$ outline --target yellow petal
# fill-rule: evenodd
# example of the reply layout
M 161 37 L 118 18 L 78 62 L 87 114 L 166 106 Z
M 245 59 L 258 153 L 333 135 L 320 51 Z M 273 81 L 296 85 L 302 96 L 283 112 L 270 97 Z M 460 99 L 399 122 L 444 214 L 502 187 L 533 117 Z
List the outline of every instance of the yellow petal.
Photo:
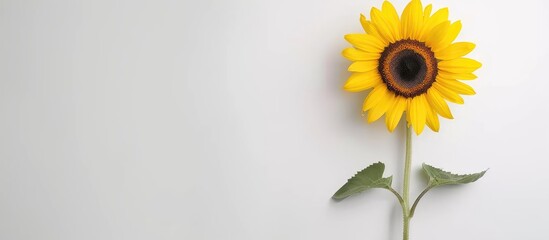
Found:
M 438 132 L 440 127 L 440 124 L 438 116 L 434 109 L 428 107 L 426 122 L 428 127 L 435 132 Z
M 386 113 L 390 106 L 392 106 L 395 100 L 395 94 L 391 92 L 387 92 L 389 93 L 383 95 L 381 100 L 372 108 L 368 111 L 368 116 L 367 120 L 369 124 L 377 120 Z
M 432 87 L 428 90 L 426 95 L 427 99 L 428 102 L 433 109 L 439 114 L 443 117 L 447 118 L 448 119 L 453 119 L 453 117 L 448 105 L 447 104 L 440 94 L 436 89 Z
M 449 79 L 468 80 L 473 80 L 477 78 L 477 76 L 472 73 L 454 73 L 443 71 L 438 71 L 438 75 L 444 78 Z
M 423 16 L 424 14 L 423 22 L 425 23 L 429 19 L 431 15 L 430 15 L 432 11 L 432 4 L 430 4 L 425 7 L 424 13 Z
M 385 45 L 389 44 L 388 43 L 388 41 L 382 38 L 378 31 L 377 30 L 370 21 L 367 21 L 364 15 L 361 14 L 360 17 L 360 21 L 362 26 L 366 33 L 375 37 L 381 41 Z
M 436 82 L 434 84 L 433 82 L 433 87 L 439 92 L 442 97 L 452 102 L 459 104 L 463 104 L 464 102 L 463 98 L 453 91 L 441 85 L 440 83 Z
M 440 9 L 436 12 L 430 17 L 426 19 L 423 27 L 420 33 L 419 40 L 425 42 L 428 35 L 429 36 L 430 35 L 433 28 L 442 23 L 446 21 L 448 21 L 448 14 L 449 16 L 448 8 L 444 8 Z
M 411 108 L 411 103 L 412 99 L 410 98 L 406 98 L 406 119 L 407 127 L 410 127 L 411 125 L 411 118 L 409 109 Z
M 448 47 L 440 51 L 436 52 L 435 53 L 435 57 L 440 60 L 450 60 L 462 57 L 468 54 L 469 53 L 475 48 L 475 44 L 468 42 L 457 42 L 459 43 L 454 43 L 452 44 Z
M 412 99 L 408 110 L 410 113 L 410 119 L 413 127 L 417 135 L 419 135 L 423 130 L 426 122 L 427 108 L 426 102 L 424 94 L 417 96 Z
M 342 55 L 349 60 L 354 61 L 378 60 L 382 54 L 378 53 L 372 53 L 366 52 L 353 48 L 347 48 L 343 50 Z
M 410 33 L 412 27 L 410 26 L 409 25 L 410 19 L 409 21 L 410 16 L 408 15 L 410 15 L 412 2 L 410 2 L 404 9 L 401 15 L 401 35 L 403 39 L 409 39 L 411 34 Z
M 482 65 L 481 63 L 475 60 L 467 58 L 457 58 L 457 59 L 442 61 L 438 63 L 438 68 L 443 71 L 454 73 L 471 73 L 481 67 Z
M 412 20 L 413 29 L 411 32 L 411 39 L 419 39 L 419 35 L 421 30 L 422 27 L 423 29 L 423 23 L 424 15 L 422 4 L 419 0 L 415 2 L 417 2 L 411 10 L 413 12 L 412 15 L 413 15 Z
M 384 17 L 382 13 L 379 9 L 375 8 L 371 8 L 371 16 L 372 22 L 380 34 L 383 38 L 390 42 L 395 42 L 396 38 L 393 32 L 392 26 L 390 24 Z
M 382 5 L 382 12 L 386 18 L 387 19 L 396 23 L 399 21 L 399 17 L 397 12 L 392 3 L 388 1 L 384 1 Z
M 370 109 L 376 105 L 382 100 L 385 95 L 388 95 L 389 92 L 387 88 L 384 84 L 379 84 L 370 92 L 364 101 L 363 106 L 363 111 L 366 111 Z
M 448 31 L 450 25 L 450 21 L 444 21 L 433 28 L 433 30 L 428 33 L 426 33 L 427 35 L 425 39 L 425 43 L 430 47 L 433 49 L 437 47 L 438 47 L 445 37 Z
M 432 50 L 435 52 L 439 51 L 447 47 L 456 39 L 460 32 L 462 27 L 461 21 L 456 21 L 450 25 L 444 37 Z
M 400 22 L 398 14 L 396 10 L 392 4 L 388 1 L 384 1 L 383 5 L 382 6 L 382 13 L 384 17 L 384 18 L 391 27 L 393 36 L 394 36 L 396 40 L 401 39 L 400 34 Z
M 412 0 L 405 8 L 402 14 L 401 21 L 401 34 L 402 38 L 407 39 L 417 39 L 420 30 L 423 23 L 423 10 L 421 2 L 418 0 Z
M 353 72 L 367 72 L 375 69 L 378 68 L 379 62 L 375 60 L 371 60 L 373 61 L 358 61 L 354 62 L 349 66 L 348 71 Z
M 381 53 L 385 47 L 384 44 L 375 37 L 371 35 L 363 34 L 347 34 L 349 35 L 345 35 L 345 39 L 354 46 L 359 49 L 367 52 L 374 53 Z
M 438 82 L 445 87 L 459 94 L 468 95 L 472 95 L 476 94 L 476 93 L 472 87 L 466 84 L 456 80 L 444 79 L 445 78 L 438 77 L 436 81 Z
M 373 34 L 372 30 L 374 30 L 371 28 L 371 24 L 366 18 L 363 14 L 360 14 L 360 22 L 363 28 L 367 34 Z
M 345 91 L 356 92 L 363 91 L 376 86 L 381 83 L 382 83 L 381 78 L 377 70 L 372 71 L 363 73 L 353 73 L 348 79 L 344 86 Z
M 407 107 L 406 98 L 400 96 L 396 96 L 393 104 L 388 110 L 386 116 L 386 123 L 387 127 L 390 132 L 393 132 L 394 130 L 397 126 L 401 118 L 403 113 Z

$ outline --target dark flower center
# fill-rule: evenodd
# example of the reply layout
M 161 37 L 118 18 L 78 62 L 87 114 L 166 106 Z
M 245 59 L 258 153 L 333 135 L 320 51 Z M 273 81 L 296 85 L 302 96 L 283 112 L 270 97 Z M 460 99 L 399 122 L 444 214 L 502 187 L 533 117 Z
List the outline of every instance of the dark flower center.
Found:
M 399 95 L 410 98 L 421 94 L 427 91 L 435 80 L 437 73 L 437 62 L 432 51 L 423 43 L 413 40 L 401 40 L 389 45 L 383 52 L 380 58 L 379 68 L 378 69 L 383 80 L 386 84 L 388 89 Z
M 395 59 L 394 64 L 395 62 L 395 68 L 396 72 L 402 80 L 407 81 L 413 81 L 420 74 L 420 70 L 423 74 L 426 68 L 424 59 L 418 54 L 410 50 L 405 50 L 399 54 L 398 59 Z

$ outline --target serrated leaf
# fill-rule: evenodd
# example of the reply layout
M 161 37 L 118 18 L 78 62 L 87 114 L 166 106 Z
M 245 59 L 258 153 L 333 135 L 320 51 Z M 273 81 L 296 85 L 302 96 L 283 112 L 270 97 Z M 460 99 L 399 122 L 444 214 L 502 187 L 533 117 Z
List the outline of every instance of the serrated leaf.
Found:
M 458 184 L 465 184 L 477 181 L 479 179 L 487 172 L 485 171 L 479 172 L 479 173 L 459 175 L 444 171 L 441 169 L 433 167 L 424 163 L 423 168 L 424 172 L 430 177 L 429 184 L 431 186 L 451 185 Z
M 383 173 L 385 167 L 383 163 L 379 162 L 371 165 L 356 174 L 333 195 L 332 199 L 340 200 L 368 189 L 373 188 L 390 188 L 392 181 L 392 176 L 383 179 Z

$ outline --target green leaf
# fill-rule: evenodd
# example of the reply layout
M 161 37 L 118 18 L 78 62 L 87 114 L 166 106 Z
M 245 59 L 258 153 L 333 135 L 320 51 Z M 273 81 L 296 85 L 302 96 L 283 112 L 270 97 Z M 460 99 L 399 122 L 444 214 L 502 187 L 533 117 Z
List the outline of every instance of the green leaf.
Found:
M 334 194 L 332 198 L 337 200 L 341 200 L 345 198 L 371 188 L 390 188 L 392 181 L 392 176 L 383 179 L 383 174 L 385 166 L 383 163 L 379 162 L 371 165 L 359 172 L 354 176 Z
M 441 169 L 433 167 L 424 163 L 423 168 L 424 172 L 429 176 L 429 185 L 432 187 L 446 185 L 465 184 L 477 181 L 479 179 L 487 172 L 485 171 L 479 172 L 479 173 L 460 175 L 444 171 Z

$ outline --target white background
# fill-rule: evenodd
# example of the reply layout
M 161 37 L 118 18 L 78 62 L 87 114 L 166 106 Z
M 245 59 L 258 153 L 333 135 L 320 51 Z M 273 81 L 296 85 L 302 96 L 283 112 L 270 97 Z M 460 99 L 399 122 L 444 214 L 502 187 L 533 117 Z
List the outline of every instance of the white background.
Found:
M 342 90 L 348 63 L 339 53 L 348 45 L 342 35 L 362 31 L 357 17 L 383 1 L 246 0 L 142 1 L 1 0 L 0 11 L 0 239 L 191 239 L 278 239 L 401 239 L 400 207 L 389 191 L 373 190 L 337 203 L 329 198 L 352 174 L 376 161 L 386 162 L 386 175 L 394 175 L 394 187 L 401 189 L 404 152 L 404 129 L 402 123 L 394 134 L 387 133 L 383 120 L 370 125 L 362 121 L 359 110 L 366 93 L 349 93 Z M 541 0 L 505 1 L 434 1 L 435 8 L 449 6 L 452 20 L 461 19 L 464 27 L 458 40 L 477 42 L 477 48 L 470 56 L 483 62 L 478 80 L 470 82 L 478 94 L 467 98 L 465 105 L 450 105 L 456 120 L 441 120 L 441 133 L 426 132 L 414 140 L 414 155 L 412 196 L 417 196 L 425 182 L 419 167 L 424 162 L 463 174 L 491 168 L 484 178 L 473 184 L 432 190 L 421 202 L 411 225 L 412 239 L 457 239 L 548 240 L 549 135 L 547 97 L 549 89 L 549 3 Z M 395 2 L 399 13 L 407 2 Z

